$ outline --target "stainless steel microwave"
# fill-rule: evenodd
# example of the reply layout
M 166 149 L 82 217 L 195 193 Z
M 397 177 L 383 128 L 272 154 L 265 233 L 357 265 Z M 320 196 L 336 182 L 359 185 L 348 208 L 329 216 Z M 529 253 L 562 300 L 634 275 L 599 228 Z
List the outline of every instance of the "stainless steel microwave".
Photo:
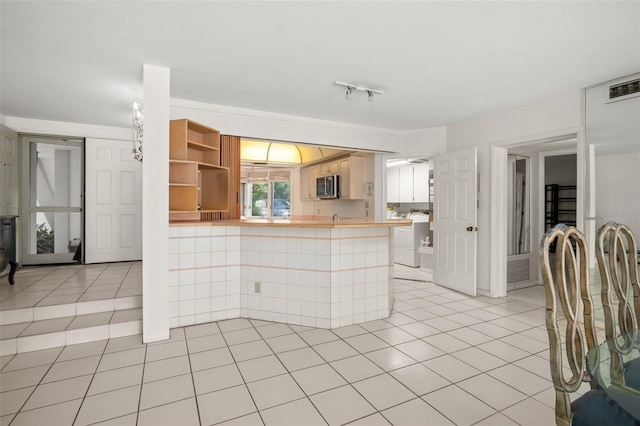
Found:
M 323 199 L 338 198 L 339 194 L 339 189 L 338 185 L 339 177 L 338 175 L 331 175 L 317 178 L 316 183 L 316 193 L 317 197 Z

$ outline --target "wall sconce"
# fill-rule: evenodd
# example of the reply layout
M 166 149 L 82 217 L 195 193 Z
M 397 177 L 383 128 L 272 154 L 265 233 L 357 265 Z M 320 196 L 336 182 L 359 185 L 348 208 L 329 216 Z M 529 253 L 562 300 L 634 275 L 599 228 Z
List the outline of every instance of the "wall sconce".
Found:
M 143 158 L 143 110 L 142 105 L 137 102 L 134 102 L 133 107 L 132 130 L 133 137 L 132 140 L 133 147 L 132 152 L 135 160 L 141 162 L 142 162 Z
M 346 87 L 346 91 L 345 98 L 348 99 L 354 91 L 361 91 L 359 92 L 367 93 L 369 101 L 373 101 L 373 94 L 382 94 L 383 92 L 379 90 L 356 84 L 352 83 L 344 83 L 346 82 L 335 81 L 334 84 L 341 86 Z

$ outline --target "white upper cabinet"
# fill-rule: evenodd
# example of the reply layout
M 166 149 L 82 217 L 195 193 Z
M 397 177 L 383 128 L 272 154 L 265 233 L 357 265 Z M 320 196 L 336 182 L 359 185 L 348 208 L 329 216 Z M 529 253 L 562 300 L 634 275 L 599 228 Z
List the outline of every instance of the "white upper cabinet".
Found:
M 413 165 L 413 202 L 429 202 L 429 172 L 430 168 L 429 164 L 422 164 L 418 165 Z
M 418 203 L 429 202 L 429 171 L 431 168 L 430 164 L 426 163 L 392 168 L 387 169 L 387 202 L 392 203 Z
M 399 175 L 400 169 L 396 167 L 387 169 L 387 203 L 397 203 L 401 200 L 399 196 L 400 182 Z
M 400 184 L 399 193 L 399 202 L 403 203 L 414 202 L 413 197 L 413 166 L 405 166 L 400 168 L 399 177 Z

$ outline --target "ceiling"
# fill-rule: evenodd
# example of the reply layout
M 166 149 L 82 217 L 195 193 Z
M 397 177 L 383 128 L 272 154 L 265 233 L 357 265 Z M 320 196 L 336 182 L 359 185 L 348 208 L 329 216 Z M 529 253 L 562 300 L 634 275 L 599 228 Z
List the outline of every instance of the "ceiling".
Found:
M 640 70 L 640 2 L 601 1 L 471 2 L 374 1 L 334 2 L 109 1 L 1 1 L 1 115 L 123 127 L 131 123 L 131 103 L 142 98 L 142 65 L 151 64 L 171 68 L 171 97 L 390 129 L 406 130 L 441 126 L 565 94 Z M 363 85 L 385 92 L 369 102 L 365 93 L 356 92 L 346 100 L 344 88 L 333 84 L 336 80 Z

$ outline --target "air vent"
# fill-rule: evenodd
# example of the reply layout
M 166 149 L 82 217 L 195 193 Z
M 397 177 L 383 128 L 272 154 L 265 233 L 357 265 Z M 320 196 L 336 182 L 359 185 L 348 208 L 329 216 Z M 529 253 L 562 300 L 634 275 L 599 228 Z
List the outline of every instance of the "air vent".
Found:
M 640 79 L 636 79 L 629 81 L 625 82 L 616 84 L 609 86 L 608 95 L 608 102 L 613 102 L 626 99 L 633 97 L 640 96 Z

